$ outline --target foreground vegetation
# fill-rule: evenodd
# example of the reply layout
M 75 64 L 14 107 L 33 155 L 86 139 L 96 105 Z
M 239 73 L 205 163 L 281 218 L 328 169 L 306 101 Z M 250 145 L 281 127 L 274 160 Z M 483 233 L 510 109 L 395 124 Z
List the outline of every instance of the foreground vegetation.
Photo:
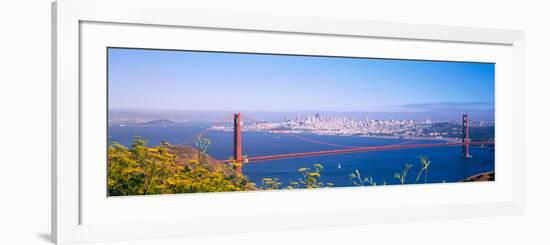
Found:
M 108 149 L 108 196 L 143 195 L 160 194 L 211 192 L 254 190 L 254 185 L 248 181 L 246 177 L 235 172 L 232 167 L 225 164 L 216 164 L 210 161 L 204 153 L 199 151 L 191 152 L 195 159 L 188 159 L 184 161 L 178 156 L 182 154 L 183 149 L 164 143 L 158 146 L 148 147 L 145 140 L 139 138 L 135 138 L 130 148 L 117 143 L 111 144 Z

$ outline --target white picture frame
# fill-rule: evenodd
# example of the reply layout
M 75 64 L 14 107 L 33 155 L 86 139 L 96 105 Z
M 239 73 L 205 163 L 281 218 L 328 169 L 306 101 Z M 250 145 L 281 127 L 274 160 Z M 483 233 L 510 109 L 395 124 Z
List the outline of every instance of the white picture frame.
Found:
M 156 1 L 139 0 L 127 1 L 99 0 L 61 0 L 52 4 L 52 100 L 52 237 L 57 244 L 65 243 L 158 238 L 212 234 L 364 224 L 520 214 L 524 211 L 524 85 L 523 79 L 524 35 L 522 31 L 365 21 L 327 19 L 292 16 L 272 16 L 247 13 L 226 13 L 190 10 L 185 8 L 185 2 L 168 0 Z M 442 43 L 505 46 L 509 51 L 506 73 L 506 82 L 496 94 L 498 107 L 500 101 L 506 101 L 507 110 L 499 115 L 507 120 L 507 135 L 502 144 L 513 150 L 506 153 L 507 164 L 505 178 L 497 187 L 490 185 L 439 186 L 435 185 L 406 187 L 412 193 L 419 193 L 426 189 L 434 195 L 442 191 L 470 192 L 475 189 L 498 190 L 501 194 L 486 199 L 442 202 L 418 202 L 411 204 L 364 207 L 346 207 L 314 210 L 307 212 L 298 208 L 296 212 L 276 212 L 272 208 L 260 212 L 228 217 L 224 215 L 184 217 L 168 220 L 119 220 L 83 222 L 83 185 L 82 151 L 82 94 L 87 92 L 80 84 L 83 79 L 82 50 L 83 35 L 82 26 L 87 23 L 103 23 L 150 27 L 186 28 L 217 31 L 260 32 L 270 34 L 308 35 L 317 37 L 368 38 L 393 40 L 426 41 Z M 233 200 L 253 195 L 280 200 L 288 200 L 306 192 L 300 191 L 280 194 L 272 192 L 246 193 L 240 196 L 232 195 Z M 349 195 L 355 193 L 368 195 L 365 190 L 344 188 L 336 192 L 307 192 L 308 198 L 317 198 L 324 196 Z M 180 197 L 166 196 L 154 200 L 157 206 Z M 398 188 L 388 188 L 378 192 L 387 196 L 400 191 Z M 204 202 L 210 202 L 223 196 L 215 195 Z M 144 201 L 137 198 L 128 201 Z

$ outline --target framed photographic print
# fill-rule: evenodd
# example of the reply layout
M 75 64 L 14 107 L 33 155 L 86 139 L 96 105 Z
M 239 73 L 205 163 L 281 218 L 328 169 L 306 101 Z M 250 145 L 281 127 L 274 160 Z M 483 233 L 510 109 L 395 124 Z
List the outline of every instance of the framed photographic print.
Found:
M 134 1 L 130 4 L 113 1 L 65 1 L 53 3 L 53 131 L 54 147 L 52 175 L 53 197 L 52 232 L 57 243 L 153 238 L 298 228 L 518 214 L 523 211 L 523 35 L 522 31 L 280 16 L 190 11 L 183 3 L 171 2 L 169 8 L 158 2 Z
M 494 125 L 494 63 L 381 59 L 351 57 L 173 50 L 107 47 L 108 162 L 108 196 L 117 196 L 319 188 L 405 184 L 447 183 L 465 181 L 493 181 L 495 177 Z

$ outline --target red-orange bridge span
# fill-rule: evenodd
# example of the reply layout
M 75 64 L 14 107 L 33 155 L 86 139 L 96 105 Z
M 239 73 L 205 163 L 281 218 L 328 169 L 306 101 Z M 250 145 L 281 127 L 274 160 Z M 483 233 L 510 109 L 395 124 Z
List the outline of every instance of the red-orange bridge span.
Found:
M 460 142 L 427 143 L 423 144 L 392 145 L 359 147 L 344 149 L 329 150 L 321 151 L 309 152 L 291 153 L 274 155 L 258 156 L 253 156 L 246 159 L 247 162 L 256 162 L 281 159 L 296 158 L 316 156 L 327 155 L 345 154 L 349 153 L 378 151 L 395 150 L 403 149 L 420 148 L 442 147 L 453 146 L 464 146 L 465 144 L 470 145 L 490 145 L 494 144 L 494 141 L 471 141 L 466 143 Z M 222 162 L 230 162 L 233 160 L 226 160 Z

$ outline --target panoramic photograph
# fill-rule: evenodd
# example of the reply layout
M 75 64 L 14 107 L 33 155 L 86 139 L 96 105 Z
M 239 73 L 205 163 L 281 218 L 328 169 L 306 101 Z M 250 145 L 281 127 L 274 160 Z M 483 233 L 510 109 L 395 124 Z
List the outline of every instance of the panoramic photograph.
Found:
M 146 49 L 109 47 L 107 51 L 108 120 L 107 125 L 107 196 L 120 196 L 325 188 L 352 187 L 380 187 L 387 185 L 432 184 L 495 181 L 495 63 L 390 59 L 353 57 Z

